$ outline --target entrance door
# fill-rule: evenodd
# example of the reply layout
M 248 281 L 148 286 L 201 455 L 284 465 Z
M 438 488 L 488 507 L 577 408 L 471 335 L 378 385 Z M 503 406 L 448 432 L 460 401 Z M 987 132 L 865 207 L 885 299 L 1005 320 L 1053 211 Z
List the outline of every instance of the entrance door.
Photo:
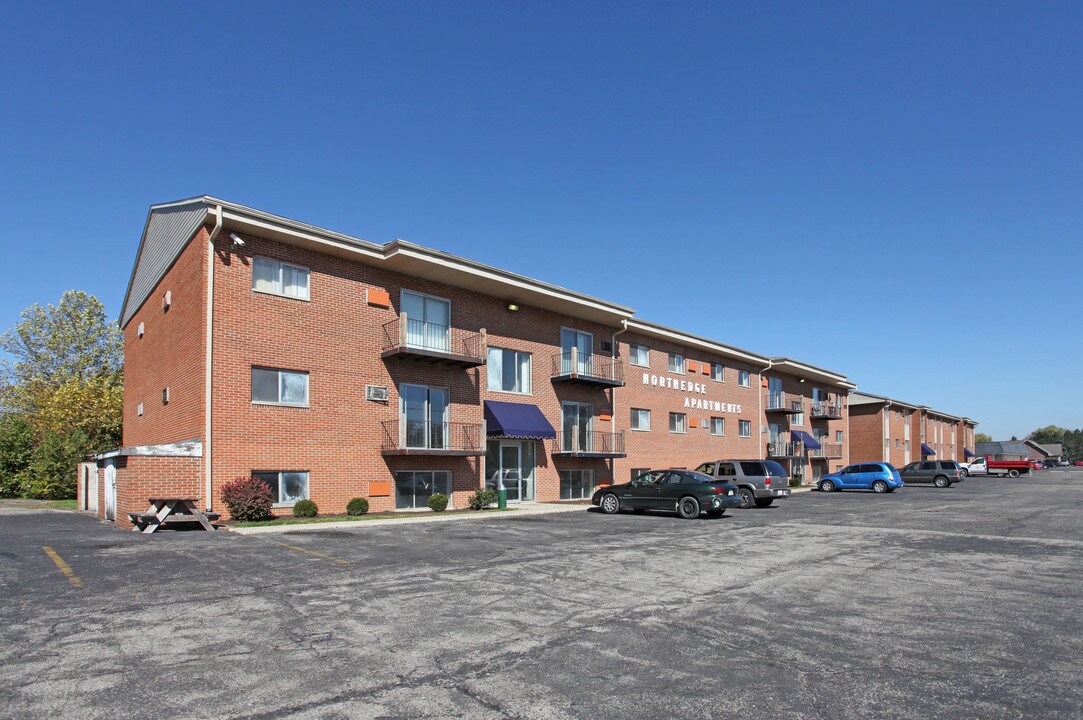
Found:
M 562 373 L 574 372 L 585 375 L 593 375 L 593 338 L 592 334 L 567 328 L 561 328 Z M 571 348 L 576 348 L 577 361 L 574 370 L 571 364 Z
M 105 475 L 105 520 L 115 521 L 116 517 L 116 468 L 114 459 L 106 460 Z
M 503 480 L 509 502 L 531 502 L 535 500 L 534 456 L 534 441 L 489 440 L 486 460 L 486 488 L 499 489 L 499 479 Z
M 593 452 L 593 435 L 592 431 L 593 415 L 593 405 L 574 402 L 563 402 L 562 407 L 563 412 L 562 433 L 562 449 L 566 452 Z

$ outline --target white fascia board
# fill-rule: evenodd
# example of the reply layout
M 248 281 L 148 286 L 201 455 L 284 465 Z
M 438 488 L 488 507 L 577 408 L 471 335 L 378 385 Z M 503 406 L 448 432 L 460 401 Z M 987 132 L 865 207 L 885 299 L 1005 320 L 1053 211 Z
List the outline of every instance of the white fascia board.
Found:
M 851 404 L 858 402 L 862 404 L 866 404 L 874 402 L 879 402 L 890 403 L 892 407 L 904 407 L 913 410 L 923 409 L 922 407 L 885 396 L 881 396 L 862 391 L 851 394 L 851 398 L 863 397 L 871 399 L 859 401 L 851 399 Z
M 772 370 L 781 370 L 797 376 L 812 380 L 826 382 L 850 390 L 856 389 L 857 385 L 851 382 L 843 375 L 821 368 L 783 357 L 783 358 L 772 358 Z
M 246 213 L 239 213 L 223 207 L 223 222 L 233 222 L 268 231 L 286 234 L 322 246 L 348 250 L 371 259 L 378 260 L 384 258 L 379 245 L 347 236 L 335 237 L 335 234 L 328 232 L 316 232 L 300 229 L 294 225 L 258 218 Z
M 769 361 L 765 356 L 761 356 L 713 341 L 654 324 L 630 319 L 628 323 L 628 329 L 649 336 L 667 340 L 680 344 L 705 350 L 737 359 L 757 364 L 765 364 Z

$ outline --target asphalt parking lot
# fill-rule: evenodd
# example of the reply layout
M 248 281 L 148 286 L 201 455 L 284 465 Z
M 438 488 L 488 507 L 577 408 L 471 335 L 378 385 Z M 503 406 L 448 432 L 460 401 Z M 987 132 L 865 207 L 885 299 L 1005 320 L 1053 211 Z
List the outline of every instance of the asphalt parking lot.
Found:
M 580 512 L 483 520 L 253 536 L 172 531 L 143 537 L 71 512 L 0 511 L 0 717 L 347 718 L 1079 718 L 1083 711 L 1083 472 L 1056 470 L 1017 480 L 975 477 L 947 490 L 912 485 L 892 494 L 806 492 L 767 510 L 730 511 L 720 520 L 683 521 L 673 516 Z

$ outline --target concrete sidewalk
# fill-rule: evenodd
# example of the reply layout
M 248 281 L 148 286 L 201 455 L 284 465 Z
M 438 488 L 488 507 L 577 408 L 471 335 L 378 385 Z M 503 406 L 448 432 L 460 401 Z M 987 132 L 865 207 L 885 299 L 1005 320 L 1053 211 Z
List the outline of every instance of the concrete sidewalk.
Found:
M 508 511 L 482 511 L 450 514 L 431 512 L 405 513 L 400 517 L 366 520 L 362 519 L 320 523 L 308 523 L 251 527 L 224 527 L 220 528 L 241 535 L 249 535 L 279 533 L 341 530 L 348 529 L 352 530 L 392 525 L 401 526 L 423 523 L 487 520 L 507 520 L 555 513 L 586 512 L 592 505 L 580 503 L 525 503 L 520 505 L 510 505 Z

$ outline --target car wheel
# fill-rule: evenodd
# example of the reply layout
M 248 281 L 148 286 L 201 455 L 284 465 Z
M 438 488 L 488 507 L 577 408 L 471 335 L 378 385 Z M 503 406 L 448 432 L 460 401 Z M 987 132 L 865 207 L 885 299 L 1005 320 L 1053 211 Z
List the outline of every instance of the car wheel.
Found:
M 600 504 L 600 507 L 602 511 L 608 514 L 616 514 L 620 509 L 620 502 L 616 495 L 612 493 L 609 493 L 602 497 Z
M 830 480 L 824 480 L 819 484 L 819 489 L 823 492 L 831 492 L 836 489 L 835 484 Z
M 755 506 L 759 508 L 765 508 L 771 506 L 773 503 L 774 498 L 765 498 L 761 499 L 755 499 Z
M 685 497 L 678 500 L 677 510 L 680 516 L 685 519 L 693 519 L 698 518 L 700 511 L 700 503 L 693 497 Z
M 747 488 L 739 488 L 738 493 L 741 497 L 741 504 L 739 507 L 742 509 L 751 509 L 755 504 L 755 497 L 753 491 Z
M 949 487 L 950 483 L 946 477 L 942 476 L 937 476 L 934 480 L 934 485 L 938 488 L 944 488 Z
M 1008 472 L 1008 476 L 1012 478 L 1018 478 L 1020 474 L 1018 470 L 1013 469 Z
M 969 473 L 968 469 L 964 468 L 960 470 L 963 477 L 968 477 Z
M 881 480 L 876 480 L 872 485 L 872 490 L 877 493 L 884 493 L 888 491 L 889 487 L 885 481 Z

